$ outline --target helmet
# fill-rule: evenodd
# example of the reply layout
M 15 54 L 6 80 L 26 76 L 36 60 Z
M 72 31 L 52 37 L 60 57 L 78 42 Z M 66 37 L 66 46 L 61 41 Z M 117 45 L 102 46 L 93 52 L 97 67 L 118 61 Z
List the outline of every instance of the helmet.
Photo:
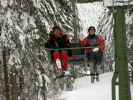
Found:
M 88 29 L 88 32 L 91 30 L 97 31 L 96 30 L 94 26 L 90 26 Z

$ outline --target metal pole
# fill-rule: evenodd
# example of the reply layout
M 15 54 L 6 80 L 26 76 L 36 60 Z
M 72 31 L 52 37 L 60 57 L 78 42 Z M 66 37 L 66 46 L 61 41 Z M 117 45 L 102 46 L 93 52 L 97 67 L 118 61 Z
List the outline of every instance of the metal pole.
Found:
M 116 72 L 115 71 L 112 79 L 112 100 L 116 100 L 116 81 L 118 77 L 118 73 Z
M 117 51 L 117 44 L 115 41 L 114 43 L 115 55 L 114 54 L 115 58 L 114 56 L 115 64 L 115 70 L 112 80 L 112 100 L 116 100 L 116 81 L 118 78 L 118 62 L 116 62 L 117 56 L 116 49 Z M 114 38 L 114 42 L 115 40 L 115 39 L 117 35 L 115 33 L 117 33 L 116 30 L 116 24 L 114 21 L 114 28 L 113 32 L 114 30 L 114 36 L 113 34 Z M 114 8 L 113 6 L 113 9 L 110 9 L 113 11 L 113 15 L 114 19 L 115 20 L 117 13 L 116 15 L 117 12 Z
M 126 31 L 125 27 L 126 29 L 125 22 L 125 14 L 124 7 L 120 6 L 116 6 L 118 7 L 115 7 L 116 11 L 114 18 L 115 25 L 114 29 L 115 31 L 114 35 L 115 37 L 115 48 L 116 46 L 115 50 L 116 56 L 115 54 L 116 64 L 117 69 L 118 67 L 118 71 L 119 87 L 119 100 L 131 100 L 130 87 L 129 79 L 128 68 L 127 52 L 126 36 Z

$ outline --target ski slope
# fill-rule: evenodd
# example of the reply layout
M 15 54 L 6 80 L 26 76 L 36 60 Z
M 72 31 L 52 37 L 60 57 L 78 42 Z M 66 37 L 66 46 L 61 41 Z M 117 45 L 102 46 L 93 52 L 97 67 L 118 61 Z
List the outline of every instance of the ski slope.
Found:
M 90 77 L 83 77 L 76 80 L 74 84 L 74 90 L 72 91 L 64 91 L 62 96 L 63 100 L 112 100 L 111 95 L 111 81 L 113 74 L 113 72 L 111 72 L 104 74 L 100 75 L 100 81 L 98 82 L 96 82 L 93 84 L 90 83 Z M 133 84 L 131 87 L 132 100 L 133 100 Z

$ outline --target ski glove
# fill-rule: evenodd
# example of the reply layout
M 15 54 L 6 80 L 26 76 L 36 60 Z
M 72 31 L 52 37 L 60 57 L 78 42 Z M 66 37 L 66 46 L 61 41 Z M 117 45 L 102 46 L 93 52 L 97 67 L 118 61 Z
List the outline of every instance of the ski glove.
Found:
M 61 67 L 61 63 L 60 59 L 57 58 L 56 60 L 56 64 L 59 70 L 60 69 L 63 67 Z
M 97 46 L 95 49 L 94 47 L 92 51 L 94 52 L 98 52 L 99 50 L 99 48 Z

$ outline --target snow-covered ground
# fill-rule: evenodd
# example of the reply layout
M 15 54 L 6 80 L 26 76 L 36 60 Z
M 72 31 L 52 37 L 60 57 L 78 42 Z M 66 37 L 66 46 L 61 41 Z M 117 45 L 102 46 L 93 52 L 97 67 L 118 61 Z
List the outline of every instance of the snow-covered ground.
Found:
M 112 100 L 111 97 L 111 81 L 113 74 L 114 73 L 110 72 L 108 73 L 107 73 L 100 75 L 100 81 L 98 82 L 96 82 L 93 84 L 90 83 L 90 77 L 85 77 L 77 79 L 74 84 L 74 90 L 72 91 L 64 91 L 62 96 L 64 99 L 62 100 Z M 131 87 L 132 100 L 133 100 L 133 84 Z

